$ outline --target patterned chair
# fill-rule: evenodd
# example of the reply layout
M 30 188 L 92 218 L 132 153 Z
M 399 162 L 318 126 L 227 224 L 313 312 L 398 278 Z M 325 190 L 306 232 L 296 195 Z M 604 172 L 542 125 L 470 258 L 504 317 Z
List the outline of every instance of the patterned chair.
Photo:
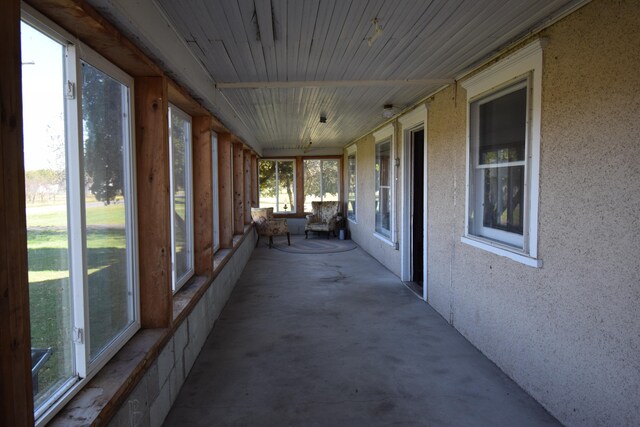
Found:
M 335 238 L 336 234 L 335 231 L 337 222 L 337 218 L 339 215 L 340 202 L 336 201 L 323 201 L 325 202 L 314 201 L 312 204 L 312 214 L 306 216 L 305 233 L 305 238 L 309 237 L 307 232 L 312 231 L 316 232 L 325 231 L 327 232 L 327 238 L 329 238 L 329 233 L 332 232 Z
M 288 244 L 290 247 L 290 235 L 286 219 L 273 219 L 273 208 L 251 208 L 251 215 L 256 227 L 258 235 L 256 246 L 257 247 L 260 237 L 261 236 L 269 236 L 269 248 L 271 248 L 273 244 L 273 235 L 286 235 Z

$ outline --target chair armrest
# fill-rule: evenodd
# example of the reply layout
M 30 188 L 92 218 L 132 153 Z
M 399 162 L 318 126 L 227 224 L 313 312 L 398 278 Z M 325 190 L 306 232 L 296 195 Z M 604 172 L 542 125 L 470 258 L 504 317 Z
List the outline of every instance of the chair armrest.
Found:
M 316 215 L 312 214 L 308 214 L 307 216 L 306 214 L 306 222 L 309 223 L 318 222 L 317 219 Z

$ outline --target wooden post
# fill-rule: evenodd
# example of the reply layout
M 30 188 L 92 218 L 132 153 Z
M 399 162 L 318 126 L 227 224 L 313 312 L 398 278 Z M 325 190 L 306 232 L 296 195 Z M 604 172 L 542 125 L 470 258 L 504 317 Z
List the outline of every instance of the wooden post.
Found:
M 243 154 L 244 168 L 243 174 L 244 180 L 244 224 L 246 225 L 250 224 L 252 219 L 251 216 L 252 196 L 251 181 L 252 177 L 251 170 L 251 153 L 249 149 L 245 149 Z
M 0 245 L 0 379 L 0 425 L 11 426 L 34 424 L 31 374 L 28 266 L 25 206 L 24 160 L 22 136 L 20 13 L 20 0 L 6 0 L 0 4 L 0 36 L 2 41 L 0 49 L 0 141 Z
M 295 169 L 296 177 L 295 175 L 296 183 L 296 214 L 299 216 L 304 216 L 304 187 L 303 176 L 304 174 L 303 161 L 302 157 L 297 156 L 296 159 L 296 165 Z
M 233 145 L 233 228 L 234 234 L 243 234 L 244 230 L 244 181 L 243 177 L 244 173 L 243 151 L 243 147 L 242 143 L 236 142 Z
M 219 212 L 220 248 L 233 248 L 233 199 L 232 158 L 231 135 L 228 133 L 220 133 L 218 136 L 218 162 Z
M 251 192 L 252 196 L 251 207 L 258 207 L 258 164 L 257 157 L 255 154 L 251 154 L 251 187 L 252 191 Z
M 167 80 L 163 77 L 141 77 L 135 79 L 135 88 L 137 191 L 140 281 L 141 313 L 141 324 L 143 328 L 161 328 L 170 326 L 172 319 L 172 280 L 171 259 L 170 194 L 169 138 L 168 129 L 168 97 Z
M 194 199 L 194 253 L 195 271 L 196 275 L 210 276 L 213 272 L 213 222 L 212 177 L 211 116 L 196 116 L 192 118 L 193 140 L 193 177 Z

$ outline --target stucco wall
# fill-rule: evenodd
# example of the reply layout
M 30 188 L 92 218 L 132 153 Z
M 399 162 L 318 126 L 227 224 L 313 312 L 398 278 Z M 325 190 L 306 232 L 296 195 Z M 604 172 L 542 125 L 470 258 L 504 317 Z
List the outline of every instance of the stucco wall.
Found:
M 562 422 L 571 425 L 640 425 L 640 145 L 640 5 L 639 1 L 594 1 L 541 33 L 549 42 L 544 51 L 541 139 L 539 228 L 539 254 L 544 267 L 532 268 L 459 242 L 464 232 L 466 129 L 466 92 L 458 85 L 456 97 L 453 86 L 437 94 L 430 104 L 428 120 L 428 263 L 429 303 Z
M 400 252 L 394 246 L 374 235 L 375 227 L 375 146 L 376 142 L 372 134 L 356 141 L 357 149 L 356 165 L 357 175 L 356 209 L 357 223 L 349 221 L 348 226 L 353 240 L 361 247 L 375 258 L 396 275 L 400 276 Z M 394 156 L 401 156 L 401 148 Z M 346 153 L 343 165 L 347 165 Z M 402 215 L 401 210 L 398 208 L 398 215 Z M 345 175 L 344 182 L 348 182 Z
M 459 84 L 444 89 L 429 100 L 427 129 L 428 219 L 428 302 L 473 343 L 562 422 L 568 425 L 640 425 L 640 54 L 640 1 L 595 0 L 539 34 L 548 39 L 543 54 L 542 104 L 538 252 L 543 268 L 533 268 L 460 242 L 464 233 L 466 160 L 466 92 Z M 374 238 L 374 138 L 370 135 L 357 141 L 357 224 L 350 224 L 353 240 L 395 273 L 400 274 L 400 252 Z

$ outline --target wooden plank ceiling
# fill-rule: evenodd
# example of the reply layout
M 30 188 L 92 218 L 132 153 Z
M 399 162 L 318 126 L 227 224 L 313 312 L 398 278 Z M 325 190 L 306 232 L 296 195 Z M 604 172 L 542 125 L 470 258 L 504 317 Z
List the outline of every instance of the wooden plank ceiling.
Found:
M 452 79 L 510 42 L 554 16 L 584 1 L 574 0 L 205 0 L 154 0 L 165 16 L 198 60 L 202 63 L 221 92 L 251 133 L 250 138 L 264 150 L 303 148 L 312 140 L 314 147 L 341 147 L 383 122 L 382 111 L 384 104 L 392 104 L 400 109 L 409 106 L 443 86 L 442 82 L 424 82 L 430 79 Z M 405 80 L 420 81 L 415 84 L 380 84 L 380 80 L 393 81 Z M 318 87 L 309 87 L 303 82 L 328 82 Z M 110 2 L 89 0 L 106 8 Z M 227 83 L 241 83 L 241 87 L 225 88 Z M 261 88 L 244 87 L 257 82 L 261 82 Z M 327 124 L 320 124 L 320 115 L 326 115 Z M 225 121 L 226 112 L 220 111 L 221 119 Z M 129 32 L 137 33 L 135 28 L 128 28 Z

